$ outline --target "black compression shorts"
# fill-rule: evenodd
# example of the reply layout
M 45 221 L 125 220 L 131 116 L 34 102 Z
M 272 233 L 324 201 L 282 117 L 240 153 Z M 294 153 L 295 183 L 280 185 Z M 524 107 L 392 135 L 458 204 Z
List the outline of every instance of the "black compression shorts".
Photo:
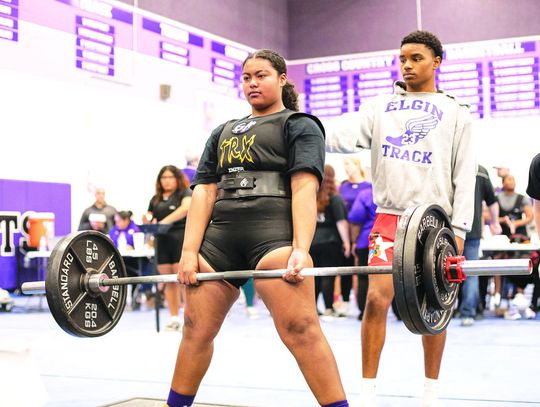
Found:
M 292 246 L 293 233 L 290 198 L 258 197 L 216 201 L 212 218 L 212 220 L 207 229 L 200 250 L 201 255 L 215 271 L 254 270 L 261 259 L 271 251 L 283 247 Z M 226 280 L 237 288 L 243 285 L 248 279 Z
M 157 235 L 157 264 L 171 264 L 178 263 L 180 259 L 183 242 L 183 228 L 181 233 L 175 233 L 175 235 L 169 234 Z

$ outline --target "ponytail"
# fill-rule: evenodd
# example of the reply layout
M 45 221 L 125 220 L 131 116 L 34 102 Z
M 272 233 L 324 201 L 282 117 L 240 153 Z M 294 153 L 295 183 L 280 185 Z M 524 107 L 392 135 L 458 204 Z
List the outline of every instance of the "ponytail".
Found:
M 287 80 L 287 81 L 282 90 L 282 100 L 284 105 L 287 109 L 292 110 L 297 112 L 299 111 L 298 100 L 298 94 L 295 89 L 293 83 Z

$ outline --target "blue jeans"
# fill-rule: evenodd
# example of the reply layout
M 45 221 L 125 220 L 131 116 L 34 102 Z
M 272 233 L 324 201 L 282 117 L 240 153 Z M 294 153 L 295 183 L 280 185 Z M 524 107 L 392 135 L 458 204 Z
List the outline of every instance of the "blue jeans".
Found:
M 462 290 L 462 301 L 459 308 L 460 313 L 462 318 L 468 318 L 466 317 L 474 318 L 476 314 L 476 310 L 479 303 L 479 280 L 478 276 L 469 276 L 463 283 L 461 288 Z M 464 246 L 464 250 L 463 254 L 467 260 L 479 260 L 479 253 L 480 239 L 466 239 Z

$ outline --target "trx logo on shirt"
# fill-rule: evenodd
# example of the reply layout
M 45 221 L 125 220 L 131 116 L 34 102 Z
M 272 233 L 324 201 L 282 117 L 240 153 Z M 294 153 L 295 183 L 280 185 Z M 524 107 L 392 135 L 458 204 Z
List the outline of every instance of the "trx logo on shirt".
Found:
M 241 147 L 239 150 L 240 142 L 239 137 L 234 136 L 228 139 L 224 139 L 221 143 L 220 148 L 221 151 L 220 166 L 223 167 L 223 161 L 227 156 L 227 163 L 232 164 L 234 159 L 235 159 L 242 163 L 246 161 L 253 163 L 253 159 L 250 153 L 251 146 L 253 145 L 256 136 L 255 134 L 250 137 L 249 138 L 245 134 L 242 138 Z

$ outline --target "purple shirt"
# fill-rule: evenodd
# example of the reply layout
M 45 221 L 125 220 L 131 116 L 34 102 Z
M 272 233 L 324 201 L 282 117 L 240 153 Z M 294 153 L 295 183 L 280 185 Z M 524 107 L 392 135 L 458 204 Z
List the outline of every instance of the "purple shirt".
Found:
M 355 189 L 356 193 L 356 196 L 347 216 L 350 223 L 361 224 L 361 229 L 356 242 L 356 248 L 367 248 L 369 245 L 369 235 L 373 226 L 376 214 L 377 207 L 373 201 L 372 187 L 371 183 L 365 182 L 358 184 L 355 184 L 359 186 Z
M 196 172 L 196 167 L 194 167 L 189 165 L 182 169 L 182 171 L 187 178 L 188 178 L 190 185 Z
M 140 228 L 131 220 L 126 229 L 119 229 L 116 225 L 112 227 L 109 232 L 109 236 L 113 242 L 115 246 L 118 246 L 118 239 L 121 233 L 125 233 L 124 234 L 126 238 L 127 245 L 134 247 L 133 234 L 137 232 L 140 232 Z
M 348 211 L 350 210 L 354 202 L 359 190 L 360 186 L 364 184 L 370 184 L 366 182 L 356 183 L 352 183 L 348 181 L 345 181 L 340 185 L 339 192 L 342 198 L 345 202 Z

